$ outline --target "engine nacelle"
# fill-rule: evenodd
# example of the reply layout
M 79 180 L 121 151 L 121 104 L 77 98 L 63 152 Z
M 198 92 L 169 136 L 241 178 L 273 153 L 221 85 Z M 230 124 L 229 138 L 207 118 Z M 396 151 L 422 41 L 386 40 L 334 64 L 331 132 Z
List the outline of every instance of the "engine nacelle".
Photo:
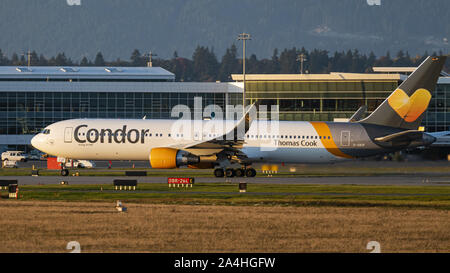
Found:
M 195 169 L 211 169 L 215 167 L 217 160 L 217 156 L 215 155 L 201 155 L 203 156 L 199 156 L 199 163 L 197 164 L 192 164 L 188 165 L 188 168 Z
M 170 169 L 188 165 L 196 164 L 200 162 L 200 158 L 197 156 L 190 153 L 186 151 L 170 148 L 154 148 L 151 149 L 149 158 L 151 167 L 158 169 Z

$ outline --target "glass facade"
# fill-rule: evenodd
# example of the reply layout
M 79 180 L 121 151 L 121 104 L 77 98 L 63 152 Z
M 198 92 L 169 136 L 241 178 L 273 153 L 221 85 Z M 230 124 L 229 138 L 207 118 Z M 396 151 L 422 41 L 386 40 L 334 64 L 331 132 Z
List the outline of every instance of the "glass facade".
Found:
M 193 113 L 194 105 L 194 97 L 202 97 L 202 106 L 215 104 L 225 109 L 227 95 L 229 104 L 236 104 L 242 99 L 242 95 L 234 93 L 228 94 L 224 92 L 216 93 L 150 92 L 35 92 L 1 92 L 0 101 L 0 135 L 10 135 L 35 134 L 51 123 L 67 119 L 82 118 L 131 118 L 140 119 L 145 116 L 149 119 L 157 119 L 170 118 L 171 109 L 176 105 L 180 104 L 187 105 Z
M 450 84 L 438 84 L 435 92 L 430 102 L 430 104 L 425 117 L 422 123 L 425 127 L 427 131 L 431 132 L 442 131 L 450 130 Z
M 251 101 L 260 100 L 261 105 L 279 105 L 280 115 L 280 120 L 331 121 L 335 118 L 349 118 L 361 105 L 367 105 L 369 112 L 373 111 L 398 85 L 398 81 L 289 81 L 256 81 L 246 83 L 246 88 L 247 98 Z
M 378 80 L 368 80 L 352 81 L 348 80 L 336 81 L 307 81 L 304 80 L 300 81 L 250 81 L 246 82 L 246 92 L 247 104 L 258 100 L 261 105 L 267 105 L 269 110 L 271 105 L 279 105 L 280 116 L 279 120 L 310 121 L 332 121 L 336 118 L 350 118 L 360 106 L 367 105 L 369 114 L 377 108 L 401 82 L 397 80 L 382 81 Z M 434 94 L 425 118 L 423 124 L 428 132 L 449 130 L 450 126 L 450 94 L 450 84 L 439 84 Z

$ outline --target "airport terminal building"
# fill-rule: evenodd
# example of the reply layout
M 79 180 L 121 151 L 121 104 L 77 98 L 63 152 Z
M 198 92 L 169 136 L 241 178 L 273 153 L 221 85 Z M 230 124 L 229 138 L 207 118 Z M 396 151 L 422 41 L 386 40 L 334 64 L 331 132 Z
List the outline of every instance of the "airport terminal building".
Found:
M 190 83 L 174 82 L 175 75 L 159 67 L 33 67 L 13 67 L 5 66 L 0 68 L 0 149 L 5 150 L 10 149 L 27 150 L 33 135 L 40 131 L 49 124 L 62 120 L 77 118 L 144 118 L 151 119 L 170 118 L 172 107 L 179 104 L 187 105 L 193 110 L 194 97 L 202 97 L 202 105 L 216 104 L 223 108 L 226 104 L 236 104 L 242 100 L 242 88 L 239 83 Z
M 194 109 L 194 97 L 202 97 L 202 107 L 215 104 L 225 110 L 225 105 L 237 105 L 242 103 L 242 94 L 243 90 L 242 75 L 231 75 L 234 82 L 194 83 L 174 81 L 175 77 L 171 72 L 157 67 L 27 67 L 4 66 L 0 68 L 0 150 L 10 149 L 28 150 L 31 137 L 49 124 L 62 120 L 76 118 L 121 118 L 152 119 L 171 118 L 171 110 L 175 105 L 182 104 Z M 407 77 L 398 71 L 387 71 L 379 73 L 349 73 L 273 75 L 246 75 L 246 94 L 247 104 L 258 100 L 263 105 L 279 105 L 280 120 L 329 121 L 348 118 L 362 105 L 367 105 L 369 114 Z M 444 75 L 440 78 L 423 123 L 427 132 L 450 130 L 450 77 Z

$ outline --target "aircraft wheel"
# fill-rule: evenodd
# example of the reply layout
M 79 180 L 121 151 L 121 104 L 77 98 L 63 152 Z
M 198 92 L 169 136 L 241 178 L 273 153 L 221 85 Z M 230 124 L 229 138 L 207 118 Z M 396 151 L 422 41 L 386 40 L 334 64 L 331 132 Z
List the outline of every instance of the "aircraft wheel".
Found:
M 226 169 L 225 173 L 226 177 L 234 177 L 236 175 L 234 169 Z
M 235 173 L 236 177 L 243 177 L 245 174 L 245 170 L 240 168 L 239 168 L 235 170 Z
M 224 170 L 220 168 L 218 168 L 214 170 L 214 173 L 215 177 L 224 177 Z
M 61 171 L 61 175 L 64 176 L 68 176 L 69 174 L 69 170 L 67 169 L 62 169 Z
M 255 177 L 256 175 L 256 170 L 252 168 L 248 168 L 247 170 L 246 168 L 245 175 L 248 177 Z

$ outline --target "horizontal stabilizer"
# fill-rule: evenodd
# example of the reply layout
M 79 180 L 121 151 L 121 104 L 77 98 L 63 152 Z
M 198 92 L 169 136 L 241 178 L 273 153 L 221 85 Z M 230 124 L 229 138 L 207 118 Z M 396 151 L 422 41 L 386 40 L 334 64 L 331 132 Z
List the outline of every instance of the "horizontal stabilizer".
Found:
M 408 131 L 404 131 L 397 133 L 391 134 L 386 136 L 375 138 L 376 141 L 383 142 L 402 141 L 409 141 L 418 140 L 423 138 L 423 132 L 418 130 L 406 130 Z

